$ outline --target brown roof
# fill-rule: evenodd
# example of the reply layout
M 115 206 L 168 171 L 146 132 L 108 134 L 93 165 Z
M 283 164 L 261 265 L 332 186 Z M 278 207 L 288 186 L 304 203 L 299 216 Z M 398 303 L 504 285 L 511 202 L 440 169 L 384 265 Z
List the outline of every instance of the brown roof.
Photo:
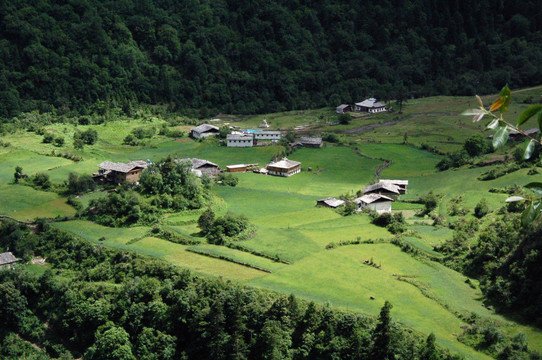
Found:
M 10 252 L 6 252 L 4 253 L 0 253 L 0 266 L 2 265 L 6 265 L 14 263 L 18 261 L 20 261 Z

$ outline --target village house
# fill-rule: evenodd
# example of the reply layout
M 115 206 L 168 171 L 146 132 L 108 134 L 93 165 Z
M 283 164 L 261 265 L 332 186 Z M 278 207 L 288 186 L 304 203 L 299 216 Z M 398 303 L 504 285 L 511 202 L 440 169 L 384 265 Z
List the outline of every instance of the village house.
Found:
M 344 204 L 346 202 L 343 200 L 338 199 L 331 197 L 327 197 L 329 198 L 322 199 L 317 201 L 316 204 L 317 206 L 321 206 L 333 208 L 336 208 Z
M 252 134 L 228 134 L 227 137 L 227 147 L 252 147 L 254 144 L 254 138 Z
M 406 193 L 407 192 L 407 188 L 409 183 L 408 180 L 396 180 L 386 179 L 382 179 L 378 182 L 381 183 L 386 183 L 394 185 L 397 187 L 401 195 Z
M 395 185 L 390 183 L 383 182 L 385 183 L 379 183 L 367 186 L 363 190 L 364 195 L 368 194 L 377 194 L 384 195 L 391 198 L 396 199 L 400 194 L 399 188 Z
M 191 166 L 191 170 L 200 178 L 203 174 L 213 177 L 217 176 L 221 172 L 221 168 L 216 164 L 207 160 L 200 159 L 194 158 L 185 158 L 181 159 L 177 159 L 174 161 L 178 163 L 183 162 L 188 164 Z
M 148 163 L 141 160 L 124 163 L 115 163 L 108 161 L 103 162 L 98 165 L 99 169 L 98 173 L 93 173 L 93 179 L 98 182 L 108 182 L 116 184 L 129 183 L 136 183 L 140 181 L 141 172 L 147 168 Z
M 0 253 L 0 269 L 11 269 L 15 264 L 15 263 L 19 261 L 11 252 L 3 252 L 5 253 Z
M 374 193 L 370 193 L 358 198 L 354 199 L 354 201 L 357 205 L 357 211 L 360 211 L 364 209 L 367 209 L 375 211 L 380 214 L 385 213 L 391 213 L 392 209 L 392 205 L 393 199 L 387 196 L 379 194 Z
M 299 147 L 314 148 L 318 148 L 322 147 L 323 143 L 323 142 L 322 138 L 317 137 L 311 138 L 313 137 L 301 137 L 301 138 L 290 145 L 293 147 Z
M 301 163 L 296 161 L 290 160 L 284 157 L 283 159 L 274 163 L 269 164 L 266 168 L 270 175 L 288 177 L 296 174 L 301 171 Z
M 377 102 L 375 98 L 371 98 L 363 101 L 364 102 L 359 102 L 355 104 L 355 111 L 359 112 L 376 113 L 386 111 L 385 104 L 378 102 Z
M 348 112 L 352 112 L 352 106 L 347 104 L 342 104 L 336 107 L 336 113 L 339 114 L 343 114 Z
M 196 139 L 204 138 L 210 136 L 214 136 L 218 134 L 219 132 L 219 127 L 213 125 L 207 124 L 203 124 L 198 126 L 191 129 L 190 133 L 193 138 Z
M 267 131 L 263 130 L 265 131 L 258 131 L 253 133 L 255 141 L 256 140 L 280 140 L 283 134 L 279 131 Z

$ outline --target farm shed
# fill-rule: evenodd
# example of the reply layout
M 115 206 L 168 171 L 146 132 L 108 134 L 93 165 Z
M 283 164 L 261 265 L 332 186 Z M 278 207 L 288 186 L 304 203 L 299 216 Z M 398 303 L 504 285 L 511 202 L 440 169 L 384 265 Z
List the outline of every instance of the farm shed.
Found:
M 243 135 L 237 134 L 228 134 L 227 137 L 227 147 L 252 147 L 254 144 L 254 137 L 250 134 L 241 134 Z
M 3 268 L 10 269 L 15 263 L 19 261 L 11 252 L 3 252 L 5 253 L 0 253 L 0 269 Z
M 266 168 L 270 175 L 280 176 L 287 177 L 297 174 L 301 171 L 301 163 L 296 161 L 291 160 L 284 158 L 277 162 L 269 164 Z
M 391 184 L 397 186 L 398 190 L 399 190 L 400 194 L 404 194 L 407 192 L 407 188 L 409 183 L 408 180 L 396 180 L 386 179 L 382 179 L 378 182 L 381 183 L 386 183 Z
M 204 138 L 205 137 L 217 135 L 219 132 L 219 127 L 213 125 L 207 124 L 203 124 L 198 126 L 191 129 L 190 133 L 193 138 L 196 139 Z
M 336 113 L 338 114 L 342 114 L 348 112 L 352 112 L 352 106 L 347 104 L 342 104 L 336 107 Z
M 229 172 L 233 173 L 236 172 L 246 172 L 248 169 L 248 165 L 242 164 L 238 164 L 236 165 L 228 165 L 226 168 L 228 173 Z
M 185 158 L 181 159 L 175 160 L 177 163 L 182 162 L 188 163 L 191 167 L 192 170 L 197 176 L 199 171 L 202 174 L 206 174 L 210 176 L 217 176 L 221 171 L 220 167 L 216 164 L 207 160 L 200 159 L 194 158 Z
M 370 98 L 360 102 L 356 103 L 355 106 L 355 111 L 360 112 L 374 113 L 386 111 L 385 104 L 378 102 L 377 102 L 375 98 Z
M 147 168 L 148 163 L 141 160 L 124 163 L 114 163 L 109 161 L 105 161 L 99 164 L 99 172 L 93 174 L 94 181 L 109 182 L 117 184 L 126 183 L 135 183 L 140 180 L 141 172 Z
M 299 143 L 302 147 L 313 148 L 318 148 L 322 147 L 323 143 L 322 138 L 320 137 L 302 137 L 295 143 Z
M 387 196 L 379 194 L 367 194 L 361 197 L 354 199 L 354 201 L 357 205 L 357 210 L 360 211 L 364 209 L 369 209 L 375 211 L 380 214 L 383 213 L 391 213 L 393 199 Z
M 400 195 L 400 191 L 398 187 L 398 186 L 395 185 L 390 183 L 384 183 L 386 182 L 382 183 L 379 183 L 371 185 L 368 186 L 363 189 L 364 194 L 378 194 L 387 196 L 392 198 L 395 199 Z
M 343 200 L 338 199 L 331 197 L 327 197 L 329 198 L 322 199 L 317 201 L 316 205 L 319 206 L 323 206 L 327 207 L 336 208 L 344 204 L 346 202 Z

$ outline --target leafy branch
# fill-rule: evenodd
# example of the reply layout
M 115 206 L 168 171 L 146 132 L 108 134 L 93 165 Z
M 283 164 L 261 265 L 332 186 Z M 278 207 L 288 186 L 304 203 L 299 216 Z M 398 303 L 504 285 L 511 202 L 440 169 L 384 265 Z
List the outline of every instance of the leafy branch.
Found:
M 472 121 L 477 122 L 487 116 L 492 119 L 485 129 L 495 130 L 493 138 L 493 147 L 496 149 L 504 145 L 508 140 L 510 131 L 514 131 L 526 138 L 528 142 L 524 152 L 523 158 L 526 160 L 530 159 L 537 147 L 542 146 L 542 142 L 539 134 L 537 138 L 532 136 L 523 131 L 519 127 L 537 114 L 538 129 L 542 130 L 542 105 L 533 105 L 529 107 L 521 113 L 515 125 L 504 119 L 503 115 L 508 109 L 511 99 L 511 92 L 507 85 L 499 92 L 499 98 L 493 102 L 489 109 L 485 107 L 481 98 L 477 94 L 476 96 L 479 106 L 478 108 L 465 111 L 462 115 L 469 115 L 474 116 Z M 507 202 L 524 201 L 525 208 L 521 216 L 522 225 L 525 226 L 533 222 L 542 212 L 542 183 L 538 182 L 532 182 L 523 186 L 535 193 L 536 197 L 530 197 L 526 198 L 518 196 L 508 197 Z

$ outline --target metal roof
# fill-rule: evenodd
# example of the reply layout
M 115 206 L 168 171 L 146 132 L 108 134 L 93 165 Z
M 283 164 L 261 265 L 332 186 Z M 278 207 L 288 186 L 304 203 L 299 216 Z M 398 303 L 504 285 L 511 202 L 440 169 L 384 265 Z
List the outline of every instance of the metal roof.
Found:
M 341 110 L 346 108 L 350 106 L 351 105 L 346 104 L 342 104 L 336 107 L 338 108 L 335 109 L 339 109 Z
M 315 138 L 307 137 L 303 137 L 298 140 L 303 144 L 311 144 L 318 145 L 322 144 L 322 138 Z
M 381 189 L 383 189 L 396 194 L 400 194 L 398 186 L 397 186 L 393 184 L 384 182 L 385 183 L 379 183 L 371 185 L 368 186 L 364 188 L 363 192 L 366 193 Z
M 194 169 L 198 169 L 206 165 L 209 165 L 213 167 L 219 167 L 218 165 L 214 163 L 207 160 L 194 158 L 185 158 L 176 160 L 174 161 L 178 162 L 188 162 L 192 164 L 192 168 Z
M 269 164 L 268 166 L 270 166 L 278 168 L 289 169 L 301 164 L 300 162 L 295 161 L 285 158 L 281 160 L 274 163 Z
M 207 124 L 204 124 L 200 125 L 191 129 L 192 132 L 203 133 L 212 130 L 219 131 L 219 127 L 213 125 Z
M 335 208 L 344 204 L 346 202 L 343 200 L 338 199 L 331 197 L 330 197 L 323 199 L 317 201 L 319 202 L 323 202 L 327 205 L 331 207 Z
M 245 168 L 249 165 L 243 164 L 238 164 L 234 165 L 227 165 L 226 168 L 229 169 L 241 168 Z
M 360 102 L 356 103 L 355 105 L 363 107 L 371 108 L 378 107 L 385 107 L 385 104 L 378 102 L 377 102 L 375 98 L 370 98 Z
M 409 182 L 408 180 L 396 180 L 386 179 L 382 179 L 378 182 L 383 183 L 390 183 L 396 185 L 404 186 L 408 186 Z
M 148 163 L 139 159 L 138 161 L 134 161 L 126 163 L 114 163 L 109 161 L 105 161 L 99 164 L 98 167 L 107 171 L 114 171 L 119 172 L 126 173 L 136 168 L 147 169 Z
M 228 134 L 227 136 L 227 140 L 238 140 L 251 141 L 253 140 L 253 136 L 251 135 L 244 135 L 232 134 Z
M 6 265 L 20 261 L 10 252 L 6 252 L 4 253 L 0 253 L 0 265 Z
M 361 197 L 354 199 L 355 204 L 356 203 L 363 203 L 368 204 L 380 201 L 394 201 L 393 199 L 387 196 L 379 194 L 375 194 L 373 193 L 371 194 L 367 194 Z

